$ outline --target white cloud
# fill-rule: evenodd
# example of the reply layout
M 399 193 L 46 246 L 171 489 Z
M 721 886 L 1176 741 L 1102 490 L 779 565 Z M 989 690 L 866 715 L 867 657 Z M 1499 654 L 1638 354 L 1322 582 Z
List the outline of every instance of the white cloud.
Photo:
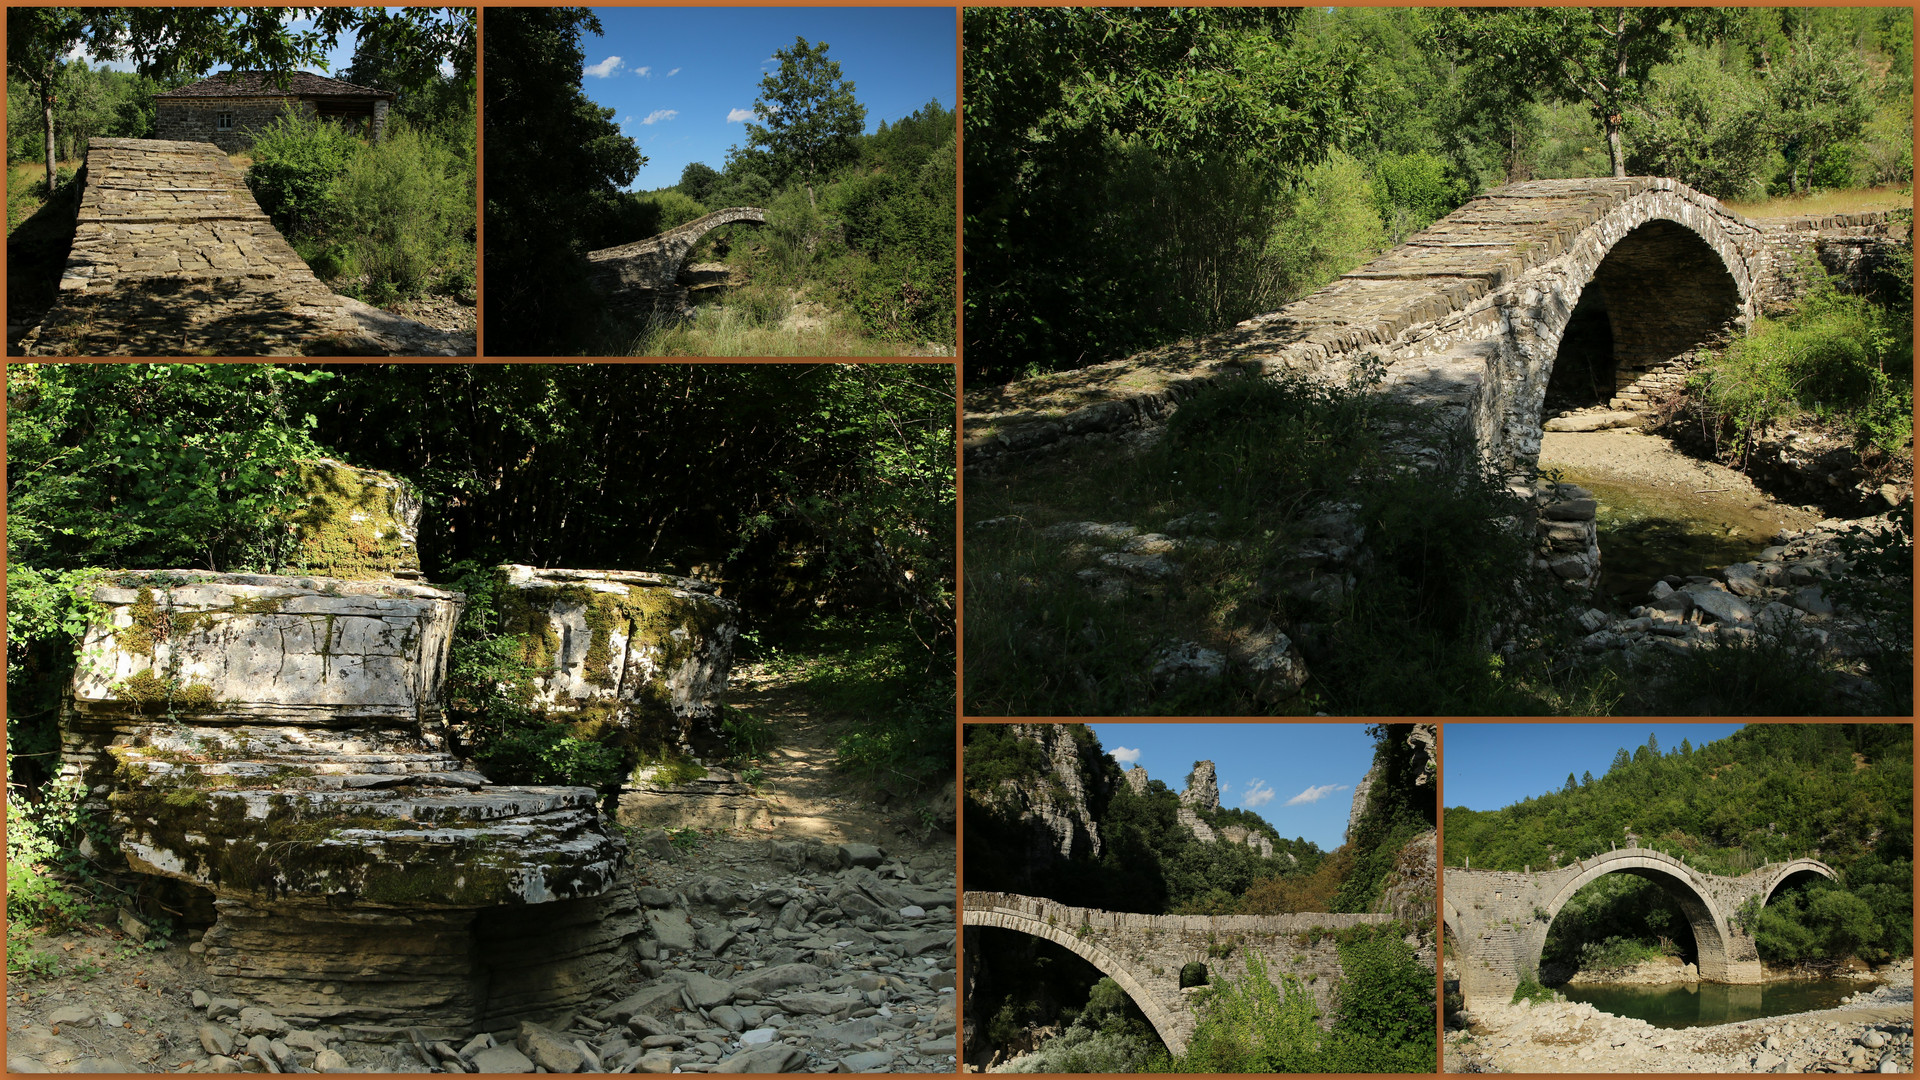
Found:
M 671 77 L 679 73 L 683 69 L 679 67 L 675 67 L 666 73 L 666 77 Z
M 676 118 L 678 114 L 677 110 L 656 110 L 639 122 L 643 125 L 651 125 L 657 122 L 670 121 Z
M 756 115 L 753 109 L 749 109 L 735 108 L 730 110 L 727 116 L 727 122 L 730 123 L 742 122 L 753 119 Z
M 1271 802 L 1276 794 L 1273 788 L 1258 778 L 1251 781 L 1242 799 L 1243 806 L 1250 809 L 1259 807 Z
M 450 61 L 444 60 L 440 62 L 438 69 L 443 76 L 451 77 L 456 73 L 453 65 Z
M 650 78 L 652 69 L 650 66 L 644 66 L 633 70 L 636 74 L 642 77 Z
M 598 78 L 606 78 L 615 74 L 624 64 L 622 58 L 616 55 L 609 57 L 597 64 L 589 65 L 583 68 L 583 74 Z
M 1285 805 L 1291 806 L 1315 803 L 1333 793 L 1349 789 L 1350 785 L 1331 785 L 1310 786 L 1297 795 L 1288 800 Z
M 1141 753 L 1140 749 L 1117 747 L 1109 753 L 1118 763 L 1129 764 L 1137 763 Z

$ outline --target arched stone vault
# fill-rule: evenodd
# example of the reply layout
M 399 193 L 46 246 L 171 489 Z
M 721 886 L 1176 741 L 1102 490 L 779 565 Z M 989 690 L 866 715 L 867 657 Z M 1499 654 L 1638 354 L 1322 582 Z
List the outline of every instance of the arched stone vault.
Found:
M 1445 914 L 1453 936 L 1462 993 L 1467 1003 L 1509 1000 L 1524 975 L 1536 973 L 1552 920 L 1580 888 L 1609 873 L 1628 873 L 1656 882 L 1678 899 L 1694 932 L 1701 979 L 1725 983 L 1758 983 L 1762 975 L 1758 952 L 1740 911 L 1751 899 L 1763 904 L 1786 878 L 1809 872 L 1837 880 L 1832 868 L 1812 858 L 1770 865 L 1735 878 L 1703 873 L 1675 857 L 1648 848 L 1628 848 L 1607 852 L 1562 868 L 1534 873 L 1447 868 L 1444 872 Z
M 589 252 L 587 258 L 602 286 L 618 290 L 642 289 L 665 290 L 674 286 L 687 255 L 696 243 L 708 233 L 721 226 L 741 222 L 764 224 L 765 210 L 755 207 L 734 207 L 715 211 L 645 240 Z

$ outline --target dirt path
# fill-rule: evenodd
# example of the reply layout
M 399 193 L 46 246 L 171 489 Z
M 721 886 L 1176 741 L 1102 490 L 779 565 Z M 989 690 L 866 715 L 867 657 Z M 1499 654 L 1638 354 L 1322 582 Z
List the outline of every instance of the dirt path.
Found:
M 953 851 L 953 837 L 936 829 L 929 831 L 915 804 L 889 800 L 873 786 L 836 768 L 838 742 L 851 726 L 847 720 L 824 715 L 811 707 L 795 675 L 776 672 L 762 662 L 738 667 L 729 679 L 728 703 L 766 719 L 775 729 L 775 743 L 765 765 L 758 792 L 770 804 L 771 818 L 760 829 L 782 839 L 817 839 L 826 843 L 869 843 L 906 856 L 932 850 Z

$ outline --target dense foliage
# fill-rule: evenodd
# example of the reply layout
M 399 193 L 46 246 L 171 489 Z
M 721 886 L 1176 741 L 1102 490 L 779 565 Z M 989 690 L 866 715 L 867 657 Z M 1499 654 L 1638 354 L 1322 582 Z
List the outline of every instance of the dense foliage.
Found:
M 606 761 L 505 710 L 516 674 L 511 651 L 495 643 L 481 568 L 501 563 L 697 572 L 721 584 L 745 606 L 749 646 L 798 652 L 822 695 L 860 719 L 842 752 L 851 767 L 921 781 L 951 769 L 953 660 L 954 370 L 943 365 L 597 366 L 345 365 L 333 368 L 219 364 L 22 366 L 9 371 L 9 729 L 16 748 L 51 749 L 52 719 L 84 613 L 73 593 L 91 567 L 278 571 L 288 555 L 284 517 L 295 496 L 296 460 L 322 453 L 407 477 L 423 496 L 421 550 L 426 576 L 472 593 L 450 690 L 508 743 L 495 749 L 510 773 L 605 785 Z
M 1880 296 L 1845 295 L 1817 263 L 1803 268 L 1811 288 L 1784 318 L 1757 320 L 1751 332 L 1693 371 L 1688 386 L 1706 427 L 1723 438 L 1722 453 L 1743 461 L 1761 438 L 1785 423 L 1804 419 L 1819 425 L 1834 424 L 1854 432 L 1858 449 L 1883 460 L 1891 456 L 1912 461 L 1912 258 L 1910 246 L 1882 272 Z
M 1898 9 L 1406 9 L 996 9 L 971 12 L 966 22 L 968 221 L 966 323 L 974 351 L 969 378 L 992 382 L 1097 362 L 1223 325 L 1306 294 L 1482 191 L 1517 180 L 1631 173 L 1670 175 L 1723 199 L 1911 182 L 1911 24 Z
M 1754 725 L 1699 749 L 1687 744 L 1664 752 L 1651 740 L 1630 755 L 1623 749 L 1604 776 L 1570 781 L 1563 789 L 1487 813 L 1451 807 L 1446 814 L 1446 863 L 1509 870 L 1575 861 L 1636 835 L 1640 844 L 1675 854 L 1704 871 L 1733 875 L 1803 855 L 1821 859 L 1840 873 L 1841 883 L 1783 889 L 1757 917 L 1756 936 L 1768 961 L 1853 953 L 1874 961 L 1911 953 L 1912 733 L 1910 725 Z M 1555 921 L 1549 940 L 1549 958 L 1574 959 L 1585 946 L 1621 939 L 1658 950 L 1685 951 L 1692 936 L 1680 911 L 1654 884 L 1603 879 L 1583 890 Z
M 593 246 L 586 239 L 612 210 L 620 188 L 632 180 L 646 160 L 611 120 L 613 111 L 597 106 L 580 90 L 584 55 L 579 42 L 583 33 L 601 34 L 599 19 L 584 8 L 506 8 L 489 15 L 485 46 L 485 132 L 489 151 L 486 189 L 488 312 L 482 328 L 490 354 L 535 355 L 575 352 L 599 307 L 587 286 L 583 254 Z

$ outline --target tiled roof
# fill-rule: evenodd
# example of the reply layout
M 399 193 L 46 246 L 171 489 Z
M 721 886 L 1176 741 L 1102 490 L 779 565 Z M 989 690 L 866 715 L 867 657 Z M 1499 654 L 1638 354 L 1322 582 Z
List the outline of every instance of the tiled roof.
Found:
M 321 96 L 396 97 L 394 92 L 363 87 L 303 71 L 288 73 L 285 89 L 276 85 L 271 73 L 256 71 L 239 72 L 237 79 L 229 83 L 224 72 L 174 90 L 154 95 L 156 98 Z

